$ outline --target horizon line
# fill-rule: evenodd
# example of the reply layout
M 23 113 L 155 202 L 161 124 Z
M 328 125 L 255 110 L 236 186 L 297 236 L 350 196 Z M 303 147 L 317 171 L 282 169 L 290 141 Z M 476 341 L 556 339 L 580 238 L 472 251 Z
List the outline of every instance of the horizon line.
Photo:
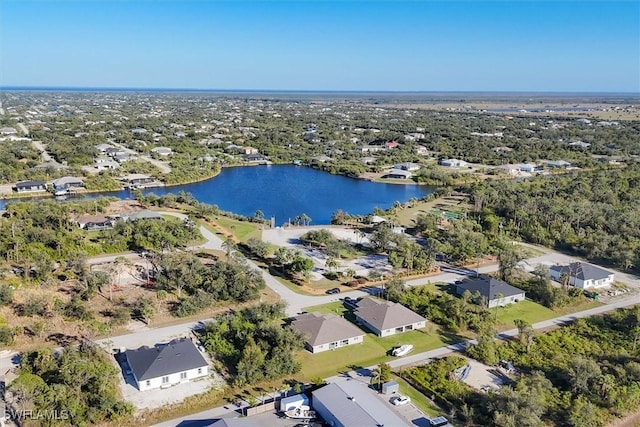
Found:
M 205 92 L 240 93 L 298 93 L 357 94 L 587 94 L 610 95 L 630 95 L 640 97 L 640 92 L 628 91 L 565 91 L 551 90 L 547 91 L 531 90 L 367 90 L 343 90 L 321 89 L 236 89 L 202 88 L 158 87 L 137 87 L 115 86 L 44 86 L 0 85 L 0 91 L 36 91 L 40 90 L 46 91 L 130 91 Z

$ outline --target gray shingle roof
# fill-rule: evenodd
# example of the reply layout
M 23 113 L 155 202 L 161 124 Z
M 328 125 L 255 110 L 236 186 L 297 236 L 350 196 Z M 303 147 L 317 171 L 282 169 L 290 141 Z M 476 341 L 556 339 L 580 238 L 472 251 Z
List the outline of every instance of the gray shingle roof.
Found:
M 364 298 L 357 304 L 357 308 L 354 314 L 364 320 L 371 325 L 380 330 L 386 330 L 419 322 L 425 321 L 426 319 L 400 304 L 388 301 L 377 301 L 371 298 Z
M 375 397 L 367 385 L 357 381 L 342 381 L 329 384 L 312 393 L 314 403 L 320 401 L 325 408 L 337 419 L 340 424 L 346 427 L 372 427 L 387 426 L 400 427 L 409 425 Z
M 144 347 L 134 350 L 127 350 L 125 354 L 131 368 L 134 372 L 138 381 L 142 381 L 182 372 L 200 367 L 204 367 L 208 366 L 207 362 L 195 346 L 190 340 L 185 338 L 172 341 L 164 346 L 151 348 Z
M 481 277 L 465 280 L 457 285 L 458 290 L 462 289 L 462 292 L 457 292 L 461 294 L 465 290 L 468 290 L 472 293 L 479 291 L 481 295 L 489 301 L 496 299 L 497 294 L 501 294 L 504 297 L 515 296 L 524 293 L 524 291 L 509 284 L 503 281 L 486 276 L 479 276 Z
M 305 335 L 307 343 L 313 347 L 319 345 L 344 340 L 358 336 L 363 336 L 365 333 L 345 319 L 334 315 L 322 315 L 319 313 L 311 313 L 298 316 L 292 323 L 292 327 Z
M 568 265 L 554 265 L 549 269 L 555 271 L 560 275 L 566 273 L 573 277 L 583 280 L 598 280 L 606 278 L 612 273 L 596 266 L 590 264 L 579 262 L 574 262 Z

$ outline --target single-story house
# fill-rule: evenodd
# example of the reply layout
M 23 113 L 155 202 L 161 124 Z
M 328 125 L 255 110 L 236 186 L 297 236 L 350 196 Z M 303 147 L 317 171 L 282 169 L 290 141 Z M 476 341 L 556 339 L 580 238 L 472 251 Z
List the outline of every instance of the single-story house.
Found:
M 59 178 L 52 181 L 53 186 L 55 191 L 61 190 L 65 190 L 71 188 L 82 188 L 85 186 L 83 181 L 79 178 L 70 176 Z
M 246 161 L 254 162 L 257 161 L 265 161 L 266 159 L 266 157 L 261 154 L 247 154 L 249 155 L 244 155 L 243 158 Z
M 258 149 L 257 149 L 253 147 L 247 146 L 245 147 L 244 148 L 244 154 L 246 155 L 257 154 L 259 153 Z
M 554 161 L 547 161 L 546 163 L 548 167 L 553 168 L 566 168 L 571 166 L 571 163 L 568 162 L 564 160 L 558 160 Z
M 615 274 L 604 269 L 593 265 L 581 262 L 574 262 L 568 265 L 555 265 L 550 267 L 550 274 L 553 279 L 557 281 L 561 281 L 563 275 L 567 275 L 569 280 L 569 285 L 582 289 L 591 288 L 598 288 L 612 285 L 614 282 Z
M 102 143 L 104 144 L 101 144 L 95 146 L 95 147 L 99 152 L 104 153 L 105 153 L 107 149 L 116 148 L 111 145 Z
M 383 337 L 426 327 L 426 319 L 409 309 L 400 304 L 388 301 L 380 301 L 370 298 L 364 298 L 358 302 L 354 313 L 357 323 L 364 325 L 378 336 Z
M 113 228 L 114 223 L 114 219 L 101 215 L 82 215 L 77 218 L 76 221 L 81 229 L 85 229 L 90 231 L 95 230 L 101 230 Z
M 373 163 L 377 160 L 376 159 L 375 157 L 364 157 L 359 160 L 364 164 L 368 164 Z
M 323 163 L 328 162 L 334 160 L 330 157 L 325 155 L 321 155 L 317 156 L 310 158 L 311 161 L 317 163 Z
M 128 218 L 130 221 L 134 221 L 142 219 L 164 220 L 163 219 L 162 215 L 156 212 L 148 210 L 143 210 L 129 215 Z
M 130 185 L 139 185 L 148 184 L 154 182 L 155 180 L 154 178 L 148 175 L 142 174 L 131 174 L 124 177 L 124 180 Z
M 113 157 L 121 155 L 126 154 L 126 151 L 120 148 L 114 147 L 110 147 L 105 150 L 104 153 L 111 157 Z
M 516 166 L 518 166 L 520 171 L 532 173 L 541 169 L 541 166 L 531 163 L 527 163 L 525 164 L 520 164 Z
M 168 156 L 172 154 L 173 152 L 171 148 L 167 147 L 156 147 L 152 149 L 151 148 L 151 152 L 163 156 Z
M 421 169 L 421 165 L 416 163 L 412 163 L 408 162 L 410 163 L 403 163 L 395 165 L 394 166 L 393 168 L 398 170 L 411 171 L 417 171 Z
M 367 145 L 359 147 L 360 151 L 364 153 L 365 152 L 376 152 L 382 150 L 382 148 L 381 146 L 371 145 Z
M 13 135 L 17 134 L 17 130 L 15 128 L 9 127 L 2 127 L 4 128 L 0 128 L 0 134 L 7 135 Z
M 440 165 L 447 167 L 453 167 L 455 168 L 466 167 L 469 165 L 466 161 L 458 159 L 444 159 L 440 161 Z
M 182 338 L 153 348 L 143 347 L 133 350 L 125 350 L 125 357 L 132 372 L 139 390 L 143 391 L 151 389 L 168 387 L 177 384 L 187 382 L 193 379 L 207 376 L 209 367 L 206 360 L 190 339 Z
M 525 291 L 510 285 L 503 281 L 487 276 L 481 276 L 476 278 L 471 278 L 464 280 L 456 285 L 456 294 L 461 295 L 467 290 L 471 293 L 479 292 L 482 299 L 486 302 L 488 307 L 491 308 L 499 306 L 503 306 L 525 300 Z
M 312 392 L 312 407 L 328 425 L 335 427 L 373 427 L 388 426 L 399 427 L 412 425 L 405 421 L 386 405 L 382 404 L 376 396 L 374 391 L 369 388 L 368 384 L 357 381 L 338 381 L 324 386 Z
M 100 162 L 96 161 L 96 167 L 98 171 L 118 169 L 120 166 L 118 162 L 116 161 L 108 160 L 104 160 L 100 159 L 101 160 Z
M 19 193 L 27 192 L 42 191 L 46 191 L 46 186 L 45 182 L 41 181 L 24 181 L 22 182 L 18 182 L 15 186 L 16 191 Z
M 308 313 L 296 317 L 291 325 L 293 329 L 302 333 L 305 337 L 305 347 L 312 353 L 317 353 L 349 345 L 362 343 L 365 335 L 361 330 L 343 318 L 331 314 L 327 315 L 323 315 L 319 313 Z
M 393 149 L 399 147 L 400 145 L 401 144 L 396 141 L 389 141 L 384 144 L 387 149 Z
M 415 147 L 416 151 L 416 154 L 421 155 L 428 155 L 429 153 L 428 149 L 425 146 L 419 145 Z
M 397 169 L 392 169 L 383 176 L 383 178 L 394 179 L 404 179 L 406 180 L 411 179 L 412 175 L 413 176 L 411 172 L 405 170 Z

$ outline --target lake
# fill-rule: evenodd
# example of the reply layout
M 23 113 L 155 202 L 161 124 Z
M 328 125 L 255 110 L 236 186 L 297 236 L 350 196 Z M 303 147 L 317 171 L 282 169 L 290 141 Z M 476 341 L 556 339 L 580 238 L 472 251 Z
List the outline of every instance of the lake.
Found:
M 376 207 L 384 209 L 392 206 L 395 201 L 405 202 L 413 198 L 421 198 L 432 192 L 432 188 L 413 184 L 397 184 L 379 183 L 333 175 L 307 167 L 290 165 L 259 166 L 224 168 L 219 175 L 211 179 L 197 183 L 168 187 L 151 188 L 143 190 L 143 194 L 154 193 L 159 195 L 184 191 L 190 193 L 200 202 L 217 205 L 220 209 L 247 216 L 253 216 L 257 210 L 261 210 L 267 218 L 275 217 L 276 224 L 281 225 L 298 215 L 305 213 L 312 219 L 312 224 L 329 224 L 333 213 L 340 209 L 351 214 L 369 214 Z M 96 197 L 102 195 L 114 196 L 124 199 L 134 197 L 129 191 L 95 194 L 88 197 Z

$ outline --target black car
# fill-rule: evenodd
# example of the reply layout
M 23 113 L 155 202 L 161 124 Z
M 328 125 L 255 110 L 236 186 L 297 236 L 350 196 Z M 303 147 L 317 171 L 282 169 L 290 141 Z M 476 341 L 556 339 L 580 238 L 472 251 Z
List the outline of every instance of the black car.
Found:
M 341 292 L 339 288 L 333 288 L 326 291 L 326 294 L 339 294 Z

